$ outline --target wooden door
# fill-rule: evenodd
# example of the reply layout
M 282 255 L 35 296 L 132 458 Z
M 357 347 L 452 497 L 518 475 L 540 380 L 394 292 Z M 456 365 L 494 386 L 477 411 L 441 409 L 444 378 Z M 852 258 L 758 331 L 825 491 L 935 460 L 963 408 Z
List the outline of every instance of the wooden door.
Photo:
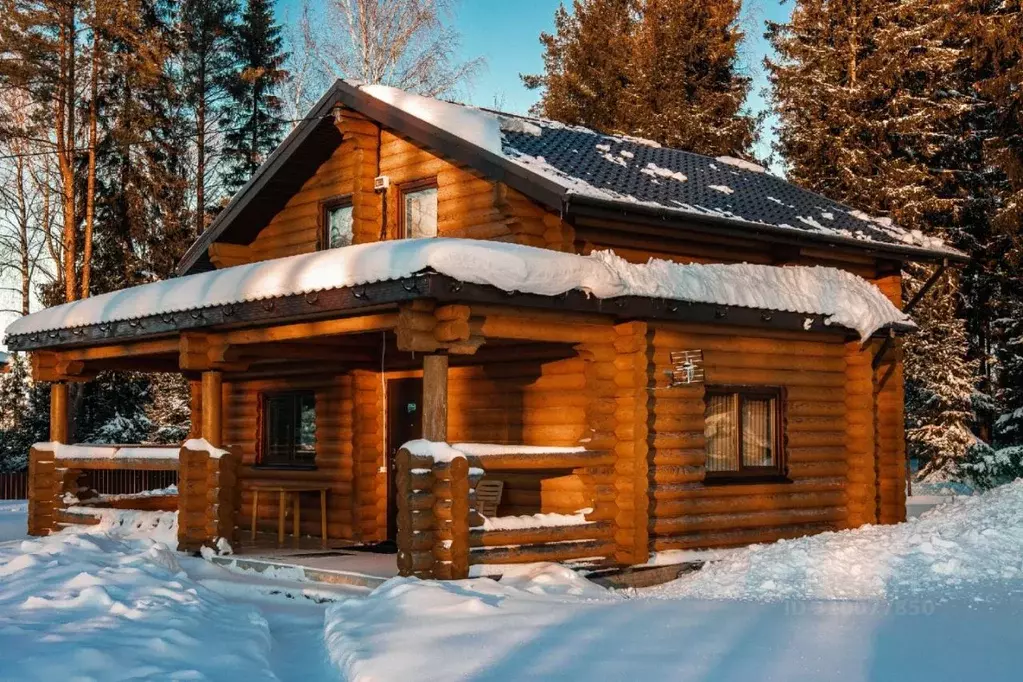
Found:
M 387 383 L 388 397 L 388 518 L 387 526 L 388 539 L 395 539 L 397 535 L 396 475 L 395 466 L 397 452 L 402 444 L 422 437 L 422 411 L 423 381 L 419 378 L 390 379 Z

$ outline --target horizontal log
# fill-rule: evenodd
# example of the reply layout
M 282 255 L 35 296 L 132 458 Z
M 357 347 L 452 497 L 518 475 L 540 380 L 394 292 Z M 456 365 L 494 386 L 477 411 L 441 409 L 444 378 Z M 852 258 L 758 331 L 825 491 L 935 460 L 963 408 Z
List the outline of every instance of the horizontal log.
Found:
M 544 561 L 564 561 L 572 559 L 595 557 L 607 557 L 613 554 L 615 547 L 613 542 L 595 540 L 589 541 L 502 547 L 478 548 L 471 550 L 469 558 L 470 564 L 530 563 Z
M 715 498 L 711 497 L 670 500 L 656 500 L 651 504 L 650 515 L 654 518 L 674 518 L 682 516 L 693 516 L 705 514 L 740 513 L 778 510 L 841 507 L 846 503 L 846 494 L 842 491 L 823 491 L 821 492 L 783 493 L 770 495 L 727 496 Z
M 741 529 L 717 532 L 707 532 L 673 535 L 652 538 L 651 547 L 655 551 L 700 549 L 746 545 L 757 543 L 768 543 L 783 539 L 789 539 L 837 529 L 841 526 L 841 521 L 820 523 L 812 523 L 772 528 Z
M 612 524 L 604 522 L 582 525 L 506 530 L 493 530 L 473 529 L 470 534 L 470 547 L 485 547 L 538 544 L 589 539 L 610 539 L 614 533 Z
M 816 523 L 840 521 L 845 518 L 847 512 L 844 507 L 830 507 L 828 508 L 794 509 L 763 511 L 742 513 L 711 514 L 673 518 L 652 518 L 649 524 L 650 532 L 659 535 L 670 535 L 698 531 L 716 531 L 773 526 L 785 526 L 801 523 Z
M 482 468 L 486 471 L 497 471 L 543 469 L 566 469 L 589 466 L 597 466 L 614 464 L 616 458 L 614 454 L 606 451 L 583 451 L 572 453 L 522 453 L 490 455 L 480 457 L 472 456 L 468 458 L 470 466 Z
M 154 457 L 138 458 L 118 456 L 107 458 L 63 458 L 56 460 L 56 467 L 71 470 L 134 470 L 173 471 L 178 469 L 178 459 L 176 450 L 169 451 L 175 453 L 173 457 Z
M 706 485 L 702 483 L 674 484 L 653 484 L 650 488 L 650 494 L 655 499 L 672 499 L 706 497 L 743 496 L 769 495 L 783 493 L 843 490 L 846 480 L 836 476 L 834 477 L 807 478 L 781 483 L 767 483 L 736 485 Z

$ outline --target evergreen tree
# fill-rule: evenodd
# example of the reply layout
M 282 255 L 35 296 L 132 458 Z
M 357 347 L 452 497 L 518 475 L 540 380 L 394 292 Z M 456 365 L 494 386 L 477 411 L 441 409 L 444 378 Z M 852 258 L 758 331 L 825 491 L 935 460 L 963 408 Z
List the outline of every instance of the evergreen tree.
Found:
M 976 364 L 966 360 L 967 339 L 964 327 L 954 315 L 959 301 L 953 274 L 948 274 L 930 291 L 931 305 L 918 308 L 913 316 L 922 329 L 913 336 L 913 343 L 905 344 L 907 455 L 925 463 L 922 474 L 934 480 L 955 480 L 960 476 L 959 464 L 977 440 L 969 427 L 973 419 L 973 400 Z M 924 281 L 922 273 L 912 278 L 913 282 Z
M 989 126 L 991 134 L 987 141 L 985 158 L 1004 174 L 1004 181 L 998 186 L 998 203 L 993 220 L 995 233 L 1003 242 L 989 254 L 985 262 L 990 264 L 1000 288 L 994 311 L 997 316 L 992 343 L 997 360 L 998 402 L 1002 413 L 995 423 L 995 443 L 1002 447 L 1023 444 L 1023 89 L 1019 86 L 1023 81 L 1023 4 L 1018 0 L 962 0 L 960 11 L 960 23 L 971 40 L 968 47 L 972 70 L 979 76 L 975 89 L 989 105 Z
M 544 91 L 533 112 L 544 117 L 605 131 L 638 135 L 672 146 L 710 155 L 748 155 L 759 125 L 758 120 L 741 111 L 752 80 L 737 72 L 737 48 L 744 35 L 737 25 L 741 4 L 736 0 L 715 0 L 704 2 L 679 2 L 675 0 L 575 0 L 571 14 L 562 5 L 555 14 L 555 34 L 540 34 L 544 51 L 544 74 L 522 76 L 527 87 Z
M 185 158 L 182 137 L 181 100 L 172 80 L 169 65 L 173 50 L 169 8 L 163 0 L 136 0 L 122 5 L 120 19 L 106 40 L 114 67 L 110 69 L 103 88 L 97 161 L 97 188 L 93 288 L 96 294 L 168 277 L 190 240 L 189 213 L 186 204 Z
M 283 41 L 280 27 L 275 23 L 272 5 L 268 0 L 249 0 L 233 40 L 232 50 L 236 65 L 236 71 L 228 87 L 232 102 L 224 118 L 224 154 L 227 164 L 225 184 L 231 194 L 251 178 L 255 171 L 278 144 L 285 124 L 280 115 L 284 105 L 277 92 L 289 75 L 283 67 L 287 56 L 282 50 Z
M 574 0 L 571 14 L 562 4 L 555 13 L 555 34 L 541 33 L 540 41 L 544 49 L 544 73 L 540 75 L 525 75 L 521 78 L 528 89 L 542 89 L 542 97 L 531 111 L 537 115 L 575 125 L 581 125 L 608 132 L 624 132 L 622 125 L 625 96 L 631 83 L 633 38 L 637 21 L 635 16 L 640 0 Z
M 680 2 L 676 0 L 645 0 L 633 43 L 632 74 L 624 115 L 631 133 L 668 145 L 711 155 L 747 156 L 755 140 L 759 121 L 742 111 L 751 85 L 751 78 L 738 73 L 736 65 L 738 47 L 744 36 L 738 25 L 742 2 L 738 0 L 705 0 L 698 2 Z
M 983 155 L 986 110 L 971 92 L 974 78 L 965 50 L 967 39 L 955 28 L 955 0 L 798 0 L 789 24 L 769 24 L 768 36 L 779 57 L 766 61 L 781 124 L 777 149 L 788 163 L 791 180 L 865 211 L 887 217 L 903 227 L 940 237 L 983 260 L 989 259 L 992 245 L 988 219 L 993 200 L 990 191 L 990 168 Z M 970 442 L 979 359 L 987 357 L 984 341 L 992 285 L 983 262 L 966 269 L 961 280 L 951 278 L 923 299 L 913 313 L 923 331 L 906 339 L 907 423 L 912 452 L 922 457 L 961 458 Z M 918 289 L 931 271 L 908 270 L 903 281 L 908 294 Z M 959 317 L 969 313 L 969 324 Z
M 195 234 L 199 234 L 204 230 L 206 221 L 206 208 L 209 201 L 208 190 L 215 177 L 218 150 L 212 141 L 228 98 L 227 90 L 234 71 L 234 56 L 231 49 L 232 37 L 236 29 L 238 6 L 236 0 L 184 0 L 180 7 L 178 21 L 181 66 L 180 90 L 193 118 L 196 156 L 194 186 L 196 207 L 195 220 Z
M 12 353 L 9 358 L 9 368 L 7 372 L 0 375 L 0 405 L 2 409 L 0 413 L 0 431 L 10 431 L 19 428 L 25 415 L 28 405 L 28 393 L 30 385 L 29 368 L 26 357 L 20 353 Z

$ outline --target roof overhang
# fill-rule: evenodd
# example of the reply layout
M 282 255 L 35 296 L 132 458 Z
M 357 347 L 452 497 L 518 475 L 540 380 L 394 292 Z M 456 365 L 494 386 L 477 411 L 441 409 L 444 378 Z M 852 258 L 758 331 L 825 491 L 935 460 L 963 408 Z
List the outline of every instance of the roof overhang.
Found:
M 897 261 L 909 261 L 966 263 L 968 258 L 958 252 L 862 240 L 756 223 L 725 216 L 715 216 L 574 194 L 555 181 L 414 116 L 365 92 L 357 85 L 338 79 L 293 131 L 284 140 L 184 255 L 175 272 L 180 275 L 211 268 L 208 258 L 208 247 L 223 237 L 228 241 L 226 232 L 267 184 L 314 139 L 316 130 L 328 119 L 336 106 L 343 105 L 452 160 L 466 164 L 492 180 L 502 182 L 572 222 L 583 217 L 613 217 L 622 221 L 654 221 L 660 225 L 690 229 L 704 229 L 720 235 L 725 229 L 745 238 L 751 237 L 774 243 L 801 244 L 855 251 Z M 246 236 L 250 242 L 255 234 Z
M 493 286 L 468 283 L 431 271 L 424 271 L 402 279 L 208 307 L 93 325 L 10 336 L 5 341 L 11 349 L 22 351 L 52 350 L 109 344 L 173 335 L 182 332 L 264 326 L 298 321 L 357 315 L 395 307 L 399 304 L 419 299 L 429 299 L 444 303 L 482 304 L 606 315 L 617 320 L 643 320 L 722 325 L 747 328 L 840 334 L 856 340 L 860 337 L 853 329 L 825 323 L 825 315 L 792 312 L 634 296 L 599 299 L 577 289 L 555 296 L 508 292 Z M 897 325 L 879 330 L 875 336 L 912 331 L 912 325 Z

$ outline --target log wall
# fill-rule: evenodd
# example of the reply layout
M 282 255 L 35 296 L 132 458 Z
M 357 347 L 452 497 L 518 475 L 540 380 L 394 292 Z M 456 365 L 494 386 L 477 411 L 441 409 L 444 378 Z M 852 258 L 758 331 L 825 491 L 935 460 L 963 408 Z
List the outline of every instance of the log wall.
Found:
M 848 351 L 842 336 L 824 337 L 787 333 L 747 335 L 710 327 L 687 327 L 679 325 L 653 325 L 651 374 L 655 383 L 651 420 L 650 517 L 651 550 L 717 547 L 769 541 L 849 526 L 848 486 L 852 452 L 848 448 L 850 429 L 847 383 Z M 707 385 L 724 384 L 776 386 L 785 389 L 783 432 L 789 482 L 749 484 L 705 484 L 704 384 L 669 388 L 666 373 L 671 368 L 670 351 L 703 349 Z
M 330 538 L 361 539 L 355 502 L 354 425 L 353 378 L 349 375 L 331 377 L 313 377 L 224 383 L 223 431 L 225 447 L 238 454 L 241 466 L 238 471 L 240 498 L 239 524 L 247 532 L 252 514 L 253 493 L 245 483 L 256 480 L 323 482 L 331 484 L 328 500 L 328 534 Z M 266 392 L 306 389 L 315 390 L 317 418 L 316 471 L 262 469 L 254 467 L 260 434 L 259 413 L 259 396 Z M 308 535 L 320 535 L 320 513 L 318 496 L 302 495 L 301 532 Z M 257 524 L 260 530 L 277 532 L 277 495 L 260 494 L 260 505 L 257 511 Z

